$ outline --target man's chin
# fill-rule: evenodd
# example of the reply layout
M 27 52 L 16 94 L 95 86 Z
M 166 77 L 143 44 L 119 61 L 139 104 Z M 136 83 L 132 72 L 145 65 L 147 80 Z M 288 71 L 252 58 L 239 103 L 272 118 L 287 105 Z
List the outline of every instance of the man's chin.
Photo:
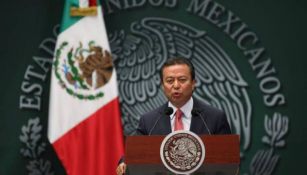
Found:
M 182 105 L 182 102 L 177 99 L 174 100 L 174 98 L 171 102 L 174 106 L 178 108 L 182 107 L 183 103 Z

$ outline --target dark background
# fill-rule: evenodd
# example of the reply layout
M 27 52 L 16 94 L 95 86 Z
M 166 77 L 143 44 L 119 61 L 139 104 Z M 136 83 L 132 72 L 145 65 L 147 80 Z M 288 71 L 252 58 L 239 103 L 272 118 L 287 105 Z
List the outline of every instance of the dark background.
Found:
M 30 174 L 27 168 L 31 159 L 23 157 L 19 150 L 25 146 L 20 140 L 21 128 L 28 123 L 29 119 L 39 118 L 42 129 L 40 142 L 48 142 L 46 137 L 50 72 L 44 81 L 36 79 L 26 80 L 25 75 L 26 70 L 29 65 L 36 66 L 32 56 L 52 57 L 38 46 L 47 38 L 53 38 L 53 31 L 56 25 L 60 23 L 62 15 L 63 4 L 62 0 L 34 0 L 22 1 L 12 0 L 4 1 L 0 13 L 2 18 L 0 56 L 1 60 L 0 77 L 1 86 L 0 111 L 0 174 Z M 217 1 L 232 11 L 251 27 L 260 38 L 262 44 L 267 50 L 280 79 L 282 84 L 282 92 L 286 97 L 287 102 L 284 106 L 273 109 L 287 115 L 290 121 L 289 130 L 286 140 L 286 147 L 277 150 L 281 157 L 278 165 L 273 174 L 286 175 L 294 173 L 299 174 L 304 174 L 307 143 L 306 125 L 307 121 L 306 116 L 307 110 L 305 100 L 307 96 L 306 60 L 307 2 L 302 0 L 285 1 L 245 0 L 222 1 Z M 19 109 L 19 100 L 21 95 L 34 96 L 34 93 L 26 93 L 21 90 L 21 86 L 24 81 L 40 84 L 43 88 L 43 92 L 40 96 L 41 102 L 41 110 Z M 57 174 L 64 174 L 63 169 L 48 144 L 38 160 L 50 161 L 50 172 Z M 126 12 L 105 16 L 107 29 L 111 31 L 122 25 L 124 18 Z M 165 9 L 147 7 L 138 12 L 149 13 L 146 8 L 157 11 L 168 11 Z M 253 136 L 257 137 L 258 130 L 256 128 Z M 242 168 L 248 169 L 248 165 L 243 163 Z M 251 83 L 257 85 L 256 81 Z M 253 151 L 255 146 L 250 149 Z

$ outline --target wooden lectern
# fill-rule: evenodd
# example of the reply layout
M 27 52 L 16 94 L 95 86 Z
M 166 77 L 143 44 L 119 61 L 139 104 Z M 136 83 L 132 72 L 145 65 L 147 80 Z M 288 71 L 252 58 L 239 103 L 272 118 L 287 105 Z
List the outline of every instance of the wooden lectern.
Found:
M 211 175 L 215 174 L 222 175 L 234 175 L 239 174 L 240 152 L 239 135 L 206 135 L 204 136 L 200 136 L 205 146 L 205 158 L 203 166 L 193 174 L 196 175 Z M 128 175 L 167 175 L 172 174 L 164 166 L 160 158 L 160 146 L 163 140 L 167 136 L 128 136 L 126 139 L 126 157 L 125 159 L 128 166 Z

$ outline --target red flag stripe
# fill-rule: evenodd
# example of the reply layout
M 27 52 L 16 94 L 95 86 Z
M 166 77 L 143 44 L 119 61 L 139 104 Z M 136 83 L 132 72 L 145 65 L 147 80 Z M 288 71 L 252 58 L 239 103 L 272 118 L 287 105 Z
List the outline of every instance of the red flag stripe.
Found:
M 89 7 L 96 6 L 97 4 L 97 0 L 89 0 Z
M 122 132 L 119 108 L 119 103 L 118 98 L 116 98 L 93 114 L 84 121 L 79 124 L 53 143 L 53 145 L 68 174 L 81 175 L 89 174 L 106 175 L 116 174 L 115 171 L 118 161 L 123 154 L 123 138 L 118 136 L 122 136 Z

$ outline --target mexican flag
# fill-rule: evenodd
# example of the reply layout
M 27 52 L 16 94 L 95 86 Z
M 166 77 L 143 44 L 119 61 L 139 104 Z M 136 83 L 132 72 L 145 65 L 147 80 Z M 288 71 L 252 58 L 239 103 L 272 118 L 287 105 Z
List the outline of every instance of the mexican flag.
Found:
M 123 137 L 118 96 L 116 72 L 115 68 L 113 64 L 106 32 L 101 6 L 93 0 L 67 0 L 64 9 L 64 14 L 60 33 L 57 41 L 51 78 L 50 101 L 49 112 L 48 137 L 64 167 L 68 175 L 110 175 L 115 174 L 118 161 L 123 154 Z

